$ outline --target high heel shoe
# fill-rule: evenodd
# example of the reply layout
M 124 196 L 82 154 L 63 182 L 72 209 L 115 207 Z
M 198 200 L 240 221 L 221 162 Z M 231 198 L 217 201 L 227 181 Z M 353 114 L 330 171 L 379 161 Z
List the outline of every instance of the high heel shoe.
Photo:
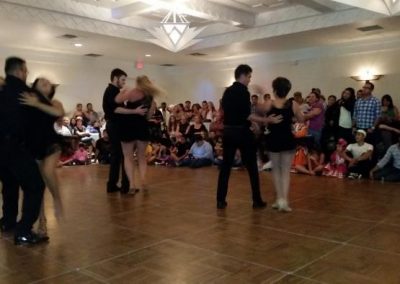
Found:
M 278 211 L 281 212 L 287 213 L 292 212 L 292 210 L 288 205 L 287 201 L 282 199 L 278 201 L 278 206 L 279 204 Z
M 140 190 L 139 189 L 131 188 L 133 189 L 129 189 L 129 192 L 128 190 L 127 195 L 129 195 L 133 196 L 137 194 Z

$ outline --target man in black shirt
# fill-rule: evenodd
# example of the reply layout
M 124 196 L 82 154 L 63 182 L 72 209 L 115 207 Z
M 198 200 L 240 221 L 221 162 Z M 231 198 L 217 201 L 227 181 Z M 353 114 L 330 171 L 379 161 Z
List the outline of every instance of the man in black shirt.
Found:
M 240 149 L 242 160 L 248 171 L 251 184 L 253 204 L 253 208 L 262 208 L 266 207 L 266 203 L 262 199 L 260 192 L 259 178 L 256 155 L 257 148 L 254 135 L 250 129 L 251 125 L 251 121 L 263 123 L 278 123 L 282 117 L 271 116 L 267 118 L 260 117 L 254 114 L 251 115 L 251 111 L 250 94 L 247 87 L 250 82 L 252 71 L 251 67 L 247 65 L 239 65 L 235 71 L 235 82 L 225 90 L 221 104 L 224 113 L 223 152 L 223 161 L 220 170 L 218 182 L 217 199 L 217 209 L 224 209 L 227 205 L 226 198 L 229 178 L 236 150 Z
M 26 137 L 28 127 L 31 126 L 33 109 L 22 105 L 20 101 L 21 93 L 30 91 L 25 82 L 28 73 L 25 60 L 15 57 L 11 57 L 6 59 L 5 69 L 6 81 L 0 96 L 0 178 L 3 184 L 3 217 L 1 220 L 1 231 L 9 231 L 15 229 L 15 235 L 14 240 L 16 245 L 35 244 L 48 240 L 48 237 L 42 237 L 35 234 L 31 231 L 33 225 L 37 220 L 42 202 L 43 194 L 45 186 L 39 170 L 38 165 L 32 155 L 28 150 L 27 144 L 30 137 Z M 21 219 L 17 225 L 19 186 L 24 193 Z
M 114 98 L 119 94 L 121 89 L 125 86 L 127 75 L 122 69 L 114 69 L 111 73 L 111 82 L 105 90 L 103 98 L 103 110 L 105 114 L 106 127 L 111 143 L 111 152 L 110 163 L 109 178 L 107 184 L 107 192 L 111 193 L 119 191 L 123 192 L 129 190 L 129 183 L 124 169 L 121 145 L 116 133 L 115 116 L 115 110 L 118 106 Z M 121 189 L 117 186 L 121 166 L 122 164 L 122 174 Z
M 115 101 L 115 97 L 119 94 L 121 89 L 125 86 L 127 75 L 123 70 L 117 68 L 111 71 L 111 82 L 105 90 L 103 98 L 103 110 L 105 114 L 106 127 L 111 143 L 111 152 L 109 178 L 107 184 L 107 192 L 110 193 L 121 191 L 121 193 L 127 193 L 129 190 L 129 182 L 124 169 L 121 142 L 118 137 L 116 130 L 115 120 L 115 116 L 119 114 L 134 114 L 145 115 L 148 110 L 141 106 L 135 109 L 129 109 L 119 106 Z M 122 174 L 121 189 L 117 186 L 121 164 L 122 166 Z

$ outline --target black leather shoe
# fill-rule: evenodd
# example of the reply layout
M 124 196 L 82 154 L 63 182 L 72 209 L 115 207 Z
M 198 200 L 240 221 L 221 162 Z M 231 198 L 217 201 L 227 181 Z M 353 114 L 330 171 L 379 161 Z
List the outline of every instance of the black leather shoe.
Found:
M 129 185 L 128 187 L 124 186 L 120 188 L 120 193 L 123 194 L 128 194 L 130 192 Z
M 15 235 L 14 240 L 15 245 L 33 245 L 41 243 L 48 242 L 49 241 L 49 237 L 47 235 L 45 236 L 41 236 L 31 232 L 31 233 L 19 235 Z
M 12 231 L 15 229 L 16 225 L 15 223 L 13 224 L 5 223 L 3 218 L 1 219 L 0 220 L 0 228 L 1 232 L 5 232 L 4 233 Z
M 257 202 L 253 202 L 253 209 L 261 209 L 267 207 L 267 203 L 263 201 L 259 201 Z
M 121 191 L 121 188 L 115 185 L 113 186 L 107 186 L 107 193 L 115 193 Z
M 227 206 L 227 202 L 225 201 L 218 201 L 217 204 L 217 209 L 225 209 Z

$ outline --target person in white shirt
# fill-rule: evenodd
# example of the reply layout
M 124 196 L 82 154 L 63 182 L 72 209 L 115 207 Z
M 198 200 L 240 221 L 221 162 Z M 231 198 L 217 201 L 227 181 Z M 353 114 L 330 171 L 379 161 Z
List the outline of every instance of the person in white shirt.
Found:
M 64 122 L 64 118 L 60 117 L 54 124 L 54 129 L 56 133 L 62 136 L 72 136 L 72 134 L 70 130 L 65 126 L 63 122 Z
M 192 168 L 198 168 L 206 166 L 211 166 L 213 162 L 214 158 L 213 153 L 213 149 L 210 143 L 204 140 L 203 136 L 201 135 L 195 135 L 195 141 L 192 146 L 189 152 L 189 156 L 187 159 L 183 160 L 179 166 L 188 166 Z
M 357 143 L 350 144 L 347 146 L 345 154 L 345 159 L 349 164 L 348 170 L 349 174 L 348 177 L 352 179 L 358 178 L 359 179 L 363 177 L 368 177 L 370 169 L 372 168 L 371 163 L 371 159 L 374 147 L 372 145 L 365 142 L 365 139 L 367 135 L 366 131 L 362 130 L 357 130 L 355 138 Z

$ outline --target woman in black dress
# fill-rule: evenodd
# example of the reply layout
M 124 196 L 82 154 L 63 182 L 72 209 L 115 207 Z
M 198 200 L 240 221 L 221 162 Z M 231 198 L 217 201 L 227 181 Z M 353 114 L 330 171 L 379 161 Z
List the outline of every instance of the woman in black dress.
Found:
M 150 139 L 149 123 L 148 121 L 152 116 L 156 109 L 156 105 L 154 101 L 154 96 L 160 95 L 160 90 L 155 86 L 151 82 L 147 76 L 139 76 L 136 80 L 136 88 L 128 91 L 122 91 L 115 99 L 116 102 L 129 109 L 138 109 L 143 108 L 148 110 L 144 115 L 136 114 L 126 115 L 128 114 L 119 114 L 117 117 L 117 131 L 122 147 L 124 158 L 124 165 L 130 184 L 129 194 L 134 194 L 140 190 L 134 188 L 134 151 L 136 147 L 142 190 L 146 185 L 146 179 L 147 163 L 145 153 L 146 148 Z
M 266 147 L 268 149 L 273 168 L 272 172 L 276 193 L 276 201 L 271 207 L 283 212 L 290 212 L 291 210 L 288 203 L 288 198 L 290 182 L 290 170 L 296 146 L 295 139 L 292 130 L 293 116 L 300 122 L 304 122 L 304 117 L 299 106 L 295 101 L 285 99 L 291 89 L 291 84 L 289 80 L 282 77 L 277 77 L 272 83 L 273 91 L 276 99 L 268 102 L 265 107 L 268 116 L 272 115 L 281 116 L 283 120 L 279 123 L 275 124 L 270 124 L 268 128 L 270 132 L 266 137 Z
M 37 78 L 32 87 L 33 93 L 29 94 L 24 94 L 21 103 L 35 108 L 32 114 L 33 120 L 40 127 L 29 127 L 27 134 L 30 142 L 29 147 L 34 156 L 39 162 L 39 166 L 43 178 L 54 200 L 55 212 L 56 218 L 60 218 L 63 213 L 63 208 L 60 196 L 58 182 L 55 170 L 58 163 L 61 152 L 61 137 L 54 131 L 54 124 L 57 119 L 64 115 L 64 109 L 62 105 L 59 101 L 53 99 L 55 92 L 55 88 L 50 81 L 44 78 Z M 42 235 L 47 235 L 46 221 L 43 201 L 41 212 L 39 218 L 39 229 L 38 233 Z

